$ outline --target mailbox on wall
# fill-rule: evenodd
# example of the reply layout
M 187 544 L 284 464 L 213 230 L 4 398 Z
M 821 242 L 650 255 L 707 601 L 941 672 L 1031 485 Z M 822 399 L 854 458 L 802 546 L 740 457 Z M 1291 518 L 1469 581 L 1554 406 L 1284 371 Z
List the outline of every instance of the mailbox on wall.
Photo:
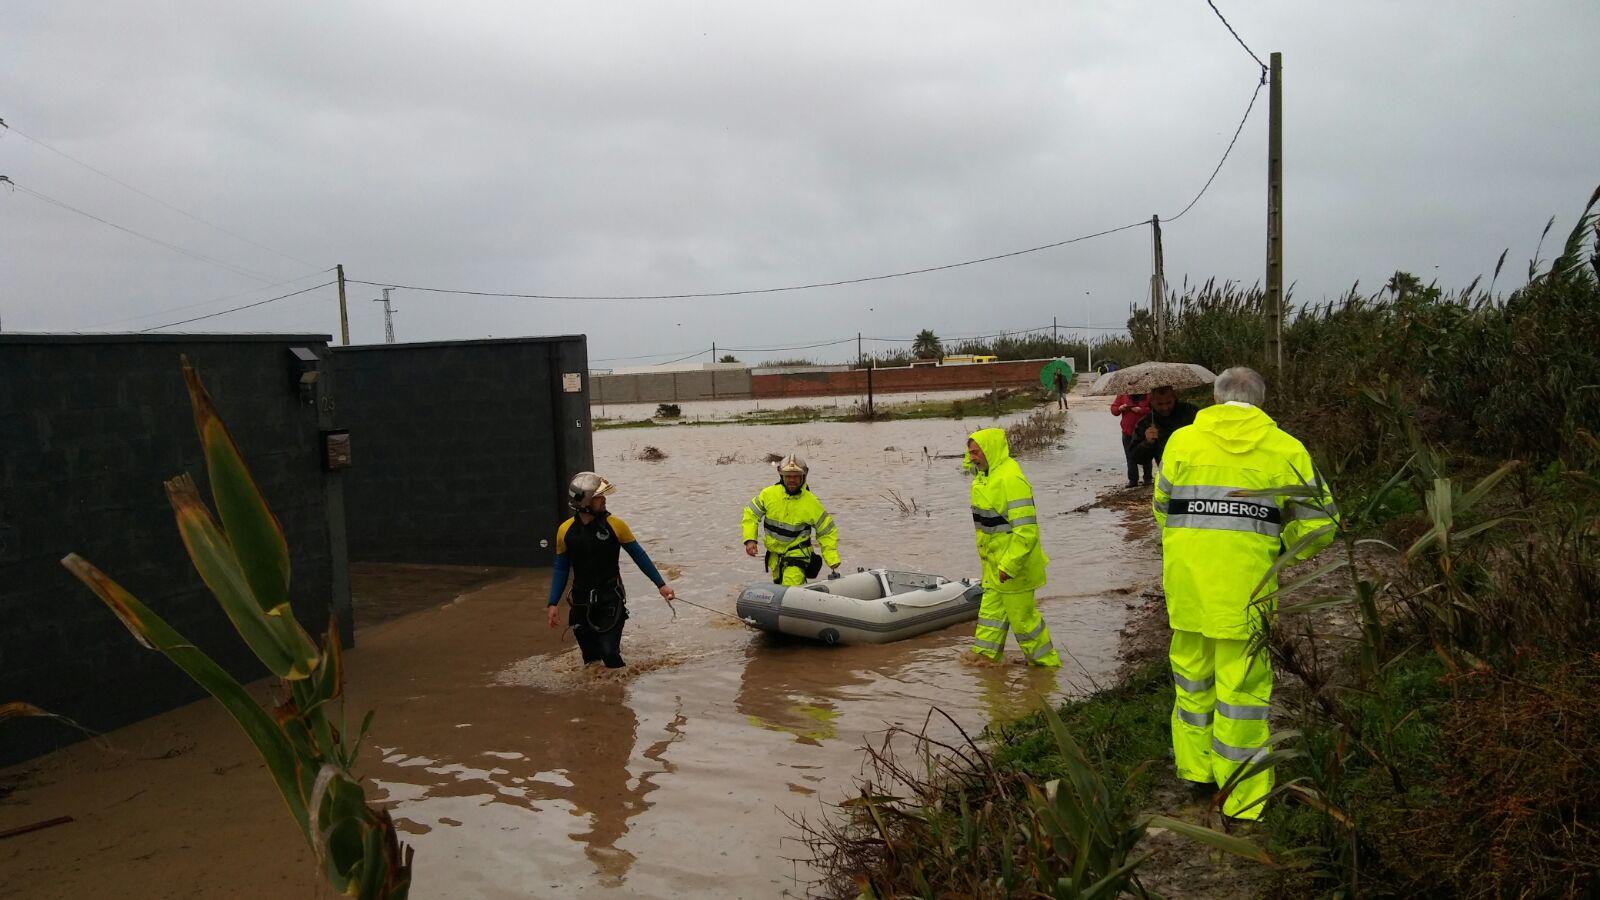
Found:
M 329 471 L 334 471 L 349 468 L 351 464 L 351 451 L 350 436 L 348 430 L 322 431 L 322 451 L 324 468 Z

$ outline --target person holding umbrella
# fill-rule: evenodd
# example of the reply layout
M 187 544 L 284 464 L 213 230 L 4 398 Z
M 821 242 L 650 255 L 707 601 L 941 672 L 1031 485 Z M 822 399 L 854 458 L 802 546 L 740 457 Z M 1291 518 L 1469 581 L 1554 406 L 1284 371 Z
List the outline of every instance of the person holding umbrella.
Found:
M 1160 386 L 1149 394 L 1147 414 L 1134 425 L 1131 442 L 1127 448 L 1131 474 L 1135 465 L 1142 466 L 1145 473 L 1145 482 L 1149 483 L 1151 462 L 1159 462 L 1169 439 L 1175 431 L 1194 422 L 1199 409 L 1188 402 L 1178 400 L 1176 391 L 1170 386 Z
M 1204 367 L 1185 363 L 1146 362 L 1105 374 L 1098 378 L 1089 393 L 1094 396 L 1147 394 L 1150 412 L 1136 424 L 1126 449 L 1130 464 L 1159 462 L 1167 440 L 1173 432 L 1194 421 L 1195 407 L 1177 400 L 1176 392 L 1213 383 L 1217 377 Z
M 1071 363 L 1063 359 L 1054 359 L 1044 364 L 1040 373 L 1040 381 L 1045 388 L 1054 391 L 1057 397 L 1059 410 L 1067 410 L 1067 394 L 1075 379 L 1076 375 Z

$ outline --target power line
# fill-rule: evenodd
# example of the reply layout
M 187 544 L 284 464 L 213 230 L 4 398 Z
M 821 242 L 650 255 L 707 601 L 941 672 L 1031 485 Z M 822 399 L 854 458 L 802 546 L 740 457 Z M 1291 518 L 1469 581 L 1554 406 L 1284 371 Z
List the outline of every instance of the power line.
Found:
M 749 352 L 753 353 L 770 352 L 781 352 L 828 347 L 856 341 L 855 335 L 840 339 L 804 345 L 779 347 L 747 347 L 743 348 L 733 347 L 725 348 L 730 352 Z
M 667 360 L 660 363 L 653 364 L 653 366 L 662 366 L 684 361 L 712 352 L 710 347 L 702 350 L 695 352 L 677 359 Z
M 1229 32 L 1250 57 L 1265 71 L 1268 67 L 1260 58 L 1242 39 L 1220 11 L 1212 0 L 1207 0 L 1209 6 Z
M 148 332 L 204 320 L 263 305 L 333 285 L 334 280 L 293 292 L 204 315 L 178 321 L 141 329 L 140 333 Z
M 90 328 L 99 328 L 173 312 L 201 307 L 257 293 L 263 290 L 289 284 L 331 271 L 331 268 L 319 271 L 256 288 L 246 290 L 201 302 L 149 311 L 135 315 L 93 324 L 85 327 Z
M 1148 225 L 1147 219 L 1128 224 L 1047 244 L 954 263 L 870 276 L 768 288 L 710 292 L 646 295 L 562 295 L 451 289 L 401 284 L 394 282 L 377 282 L 347 279 L 349 283 L 444 294 L 541 300 L 609 301 L 618 300 L 664 300 L 731 297 L 791 292 L 872 282 L 941 271 L 985 263 L 1055 248 Z
M 565 295 L 453 289 L 347 279 L 348 283 L 432 293 L 516 299 L 584 301 L 661 300 L 716 298 L 792 292 L 865 283 L 930 273 L 986 263 L 1060 247 L 1148 225 L 1148 220 L 1125 225 L 1046 244 L 959 262 L 871 276 L 769 288 L 726 291 L 646 295 Z M 1252 112 L 1262 86 L 1266 84 L 1266 72 L 1264 68 L 1243 116 L 1221 158 L 1198 193 L 1179 213 L 1165 220 L 1176 221 L 1194 207 L 1209 189 L 1225 164 Z
M 592 363 L 599 362 L 607 362 L 626 361 L 644 359 L 652 359 L 666 356 L 670 356 L 683 352 L 681 351 L 673 351 L 656 353 L 602 358 L 594 358 L 588 361 Z
M 217 266 L 240 275 L 266 283 L 274 282 L 274 277 L 228 263 L 142 233 L 110 221 L 25 186 L 16 184 L 12 179 L 4 179 L 16 189 L 43 201 L 77 214 L 141 239 L 157 244 L 182 255 Z
M 1180 218 L 1196 205 L 1210 187 L 1228 158 L 1252 112 L 1255 103 L 1263 86 L 1267 85 L 1267 70 L 1263 68 L 1261 78 L 1254 89 L 1246 110 L 1220 160 L 1199 192 L 1181 212 L 1174 216 L 1168 217 L 1164 221 L 1169 224 Z
M 268 246 L 187 211 L 136 187 L 57 148 L 12 126 L 0 118 L 0 127 L 5 129 L 31 142 L 128 190 L 183 216 L 250 245 L 306 266 L 316 265 Z

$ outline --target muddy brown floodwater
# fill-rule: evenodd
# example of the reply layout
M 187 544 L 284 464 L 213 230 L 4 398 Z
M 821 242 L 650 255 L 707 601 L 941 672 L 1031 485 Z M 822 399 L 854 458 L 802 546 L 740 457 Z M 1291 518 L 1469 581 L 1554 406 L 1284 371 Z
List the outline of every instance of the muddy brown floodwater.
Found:
M 787 814 L 815 814 L 850 791 L 864 741 L 890 724 L 920 727 L 935 703 L 971 730 L 1034 709 L 1042 696 L 1083 690 L 1111 673 L 1132 590 L 1158 573 L 1149 548 L 1126 543 L 1115 512 L 1081 508 L 1122 476 L 1116 423 L 1101 400 L 1079 399 L 1062 446 L 1021 460 L 1035 487 L 1050 567 L 1039 605 L 1068 661 L 1058 673 L 1025 668 L 1013 642 L 1002 668 L 963 665 L 970 625 L 881 646 L 833 648 L 767 638 L 731 620 L 680 603 L 676 618 L 626 559 L 631 613 L 623 645 L 629 669 L 597 676 L 580 669 L 571 636 L 542 625 L 547 572 L 519 572 L 430 608 L 362 630 L 346 661 L 350 710 L 378 709 L 360 769 L 416 850 L 414 897 L 611 896 L 779 896 L 805 893 Z M 0 774 L 13 793 L 0 802 L 0 830 L 64 814 L 75 822 L 0 842 L 0 894 L 36 896 L 330 896 L 252 750 L 216 705 L 204 701 L 115 732 L 109 750 L 86 742 Z M 681 427 L 596 433 L 596 467 L 619 486 L 610 507 L 629 522 L 683 598 L 728 611 L 741 586 L 762 577 L 757 562 L 742 554 L 738 511 L 774 475 L 764 455 L 799 451 L 811 462 L 813 486 L 839 523 L 845 567 L 887 565 L 953 576 L 977 575 L 967 491 L 958 460 L 923 456 L 960 453 L 965 434 L 988 420 Z M 660 462 L 638 459 L 647 444 L 666 453 Z M 902 516 L 893 495 L 918 510 Z

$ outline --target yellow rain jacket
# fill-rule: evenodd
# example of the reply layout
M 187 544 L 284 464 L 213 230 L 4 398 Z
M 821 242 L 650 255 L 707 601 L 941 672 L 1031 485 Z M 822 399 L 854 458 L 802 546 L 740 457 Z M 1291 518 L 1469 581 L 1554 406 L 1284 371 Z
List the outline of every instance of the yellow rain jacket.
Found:
M 976 531 L 976 547 L 982 563 L 982 585 L 987 590 L 1006 592 L 1031 592 L 1044 584 L 1048 559 L 1040 544 L 1036 509 L 1031 485 L 1019 466 L 1011 457 L 1005 432 L 997 427 L 976 431 L 969 437 L 982 449 L 988 464 L 987 472 L 977 472 L 971 487 L 971 510 Z M 998 577 L 999 570 L 1010 576 L 1003 584 Z M 969 454 L 964 458 L 969 469 L 974 465 Z
M 1263 597 L 1277 590 L 1276 576 L 1256 589 L 1277 558 L 1319 528 L 1332 524 L 1337 513 L 1328 486 L 1322 482 L 1306 449 L 1261 410 L 1245 404 L 1226 403 L 1200 410 L 1193 424 L 1173 432 L 1166 446 L 1153 500 L 1155 518 L 1162 528 L 1163 572 L 1171 628 L 1215 639 L 1246 640 L 1252 636 L 1252 597 Z M 1320 490 L 1322 508 L 1307 498 L 1233 496 L 1234 491 L 1312 485 Z M 1310 558 L 1332 541 L 1332 531 L 1295 552 L 1296 561 Z
M 756 540 L 759 525 L 766 551 L 777 556 L 808 557 L 813 534 L 821 548 L 824 563 L 836 568 L 840 562 L 837 527 L 819 499 L 804 484 L 796 495 L 790 495 L 782 484 L 778 483 L 767 487 L 757 494 L 742 512 L 742 537 L 744 541 Z

